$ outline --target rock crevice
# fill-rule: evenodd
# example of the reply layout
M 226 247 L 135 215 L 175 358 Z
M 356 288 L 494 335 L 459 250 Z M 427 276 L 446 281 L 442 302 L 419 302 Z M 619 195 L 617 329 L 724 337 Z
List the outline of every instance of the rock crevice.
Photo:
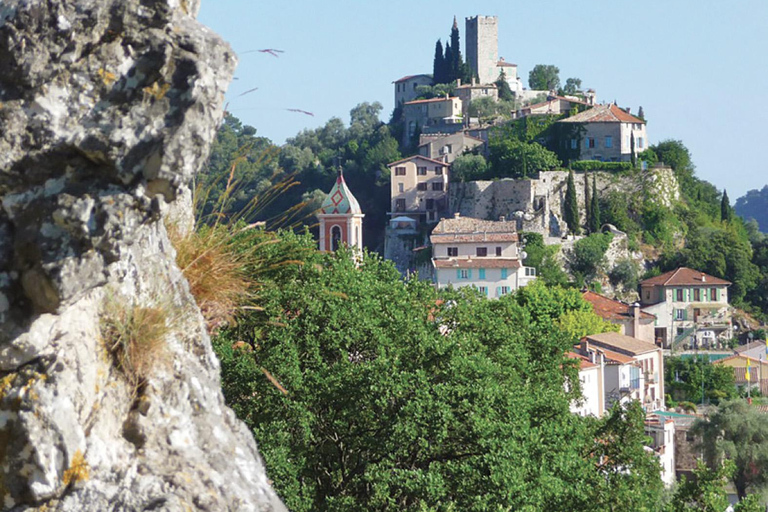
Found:
M 225 405 L 220 389 L 219 368 L 198 309 L 179 270 L 162 220 L 173 212 L 175 218 L 190 218 L 190 182 L 206 157 L 220 118 L 224 92 L 237 62 L 229 46 L 194 20 L 199 4 L 192 0 L 5 0 L 0 6 L 0 389 L 0 507 L 10 510 L 202 510 L 285 510 L 270 487 L 252 435 Z M 151 370 L 138 379 L 114 356 L 123 344 L 103 328 L 107 308 L 117 309 L 124 329 L 138 333 L 152 322 L 164 324 L 152 337 Z

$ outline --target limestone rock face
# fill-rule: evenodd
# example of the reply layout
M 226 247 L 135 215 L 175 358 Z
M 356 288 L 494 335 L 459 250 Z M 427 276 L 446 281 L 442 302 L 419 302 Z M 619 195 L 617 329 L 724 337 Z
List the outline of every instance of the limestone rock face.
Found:
M 224 92 L 237 62 L 229 46 L 195 21 L 198 0 L 1 0 L 0 5 L 0 388 L 0 507 L 5 510 L 112 511 L 152 510 L 267 511 L 286 510 L 270 487 L 252 435 L 225 405 L 220 389 L 219 368 L 198 309 L 179 270 L 163 222 L 171 213 L 182 224 L 190 218 L 189 185 L 206 157 L 220 118 Z M 119 353 L 128 353 L 126 338 L 114 335 L 119 329 L 140 334 L 131 362 L 144 355 L 145 378 L 133 379 Z

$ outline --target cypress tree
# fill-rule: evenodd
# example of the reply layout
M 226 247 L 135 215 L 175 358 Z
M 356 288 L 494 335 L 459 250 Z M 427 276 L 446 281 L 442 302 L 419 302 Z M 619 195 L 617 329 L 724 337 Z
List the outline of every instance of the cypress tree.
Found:
M 636 167 L 636 160 L 635 141 L 634 134 L 631 134 L 630 139 L 631 160 L 632 168 Z
M 564 203 L 564 213 L 565 221 L 569 230 L 576 235 L 580 234 L 579 219 L 579 210 L 573 175 L 573 171 L 570 171 L 568 176 L 566 193 Z
M 724 190 L 721 202 L 721 217 L 722 221 L 726 222 L 730 222 L 732 217 L 732 211 L 730 205 L 729 199 L 725 188 Z
M 445 70 L 443 47 L 440 39 L 438 39 L 435 46 L 435 52 L 433 64 L 433 80 L 434 84 L 445 83 L 444 68 Z
M 596 178 L 593 174 L 592 192 L 591 197 L 591 204 L 590 208 L 591 212 L 590 219 L 590 232 L 594 233 L 598 233 L 602 224 L 601 219 L 601 215 L 599 201 L 597 192 L 596 187 Z
M 644 111 L 642 106 L 639 107 L 639 108 L 637 117 L 641 119 L 641 120 L 645 120 Z
M 584 182 L 585 202 L 586 222 L 587 226 L 591 226 L 591 194 L 589 182 L 588 178 L 588 174 L 585 170 L 584 177 Z
M 450 82 L 462 77 L 462 61 L 460 49 L 459 29 L 458 28 L 456 17 L 454 15 L 453 25 L 451 30 L 450 41 L 452 52 L 451 60 L 448 61 L 450 68 Z
M 453 59 L 453 49 L 450 43 L 446 42 L 445 48 L 445 52 L 443 61 L 444 77 L 444 83 L 448 83 L 453 82 L 455 78 L 452 73 L 451 68 L 451 63 Z

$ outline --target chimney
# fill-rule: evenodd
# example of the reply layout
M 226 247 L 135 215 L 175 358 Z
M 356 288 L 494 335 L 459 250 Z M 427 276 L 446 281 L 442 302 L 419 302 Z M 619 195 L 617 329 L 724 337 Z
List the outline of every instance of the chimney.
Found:
M 474 87 L 476 80 L 475 82 L 475 78 L 473 76 L 471 80 L 471 85 L 473 85 Z
M 461 79 L 459 78 L 457 78 L 457 87 L 460 87 L 461 85 Z
M 455 212 L 454 214 L 454 218 L 456 219 L 460 218 L 460 212 Z
M 701 280 L 702 282 L 706 282 L 706 275 L 702 273 Z
M 632 336 L 639 339 L 640 321 L 640 304 L 636 302 L 631 305 L 632 310 L 633 324 L 633 332 Z
M 505 222 L 506 221 L 506 217 L 503 215 L 502 214 L 499 218 L 500 223 L 501 222 Z

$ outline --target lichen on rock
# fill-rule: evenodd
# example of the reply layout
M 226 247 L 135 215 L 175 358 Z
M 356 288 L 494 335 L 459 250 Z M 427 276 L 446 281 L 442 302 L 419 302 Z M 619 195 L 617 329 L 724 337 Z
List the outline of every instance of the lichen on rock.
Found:
M 223 97 L 237 61 L 229 46 L 194 19 L 200 3 L 193 0 L 4 0 L 0 5 L 0 375 L 0 507 L 12 510 L 285 510 L 270 487 L 252 435 L 225 405 L 220 389 L 219 368 L 198 309 L 179 270 L 162 219 L 189 219 L 191 179 L 205 160 L 220 120 Z M 141 378 L 140 387 L 121 373 L 110 356 L 100 320 L 109 300 L 139 308 L 155 308 L 159 300 L 173 311 L 173 323 L 163 336 L 165 360 Z

